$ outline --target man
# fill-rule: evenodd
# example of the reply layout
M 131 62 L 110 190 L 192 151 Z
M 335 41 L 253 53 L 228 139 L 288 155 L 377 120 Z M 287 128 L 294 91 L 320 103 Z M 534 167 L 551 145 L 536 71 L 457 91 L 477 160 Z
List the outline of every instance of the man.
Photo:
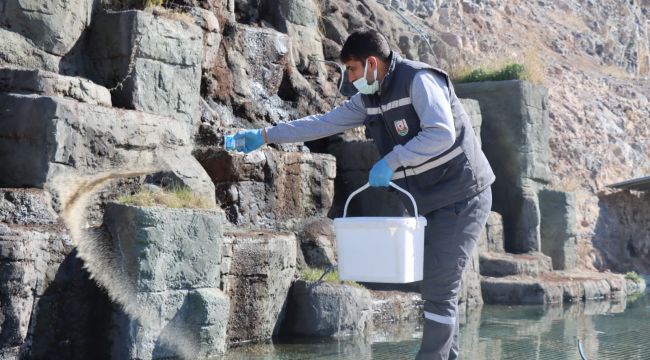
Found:
M 416 359 L 456 359 L 458 355 L 458 297 L 462 273 L 485 224 L 492 202 L 490 186 L 495 177 L 480 147 L 467 116 L 446 73 L 421 62 L 409 61 L 390 51 L 387 41 L 376 30 L 363 30 L 350 34 L 341 51 L 340 59 L 345 63 L 349 79 L 360 92 L 327 114 L 311 116 L 259 130 L 245 130 L 237 133 L 234 139 L 245 139 L 243 151 L 249 152 L 267 143 L 278 143 L 308 141 L 339 133 L 365 124 L 382 157 L 372 168 L 369 175 L 369 185 L 385 187 L 393 180 L 413 195 L 421 212 L 428 219 L 425 235 L 424 274 L 421 289 L 424 306 L 424 323 L 422 344 Z

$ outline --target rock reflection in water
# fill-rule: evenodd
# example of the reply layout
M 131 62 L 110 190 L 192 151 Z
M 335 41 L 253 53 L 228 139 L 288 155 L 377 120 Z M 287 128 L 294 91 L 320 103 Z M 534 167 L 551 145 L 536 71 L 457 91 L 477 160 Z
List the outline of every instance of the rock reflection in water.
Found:
M 646 294 L 626 300 L 604 301 L 590 301 L 583 303 L 548 306 L 506 306 L 488 305 L 474 309 L 461 317 L 461 358 L 466 359 L 486 359 L 495 360 L 518 359 L 562 359 L 571 360 L 578 359 L 577 338 L 582 339 L 588 360 L 650 359 L 650 347 L 646 341 L 650 332 L 650 297 Z M 417 322 L 401 322 L 375 327 L 367 337 L 349 337 L 337 339 L 307 338 L 276 339 L 275 344 L 257 345 L 232 350 L 228 355 L 227 360 L 259 359 L 270 360 L 329 359 L 369 359 L 376 360 L 413 359 L 419 347 L 421 334 L 421 324 Z

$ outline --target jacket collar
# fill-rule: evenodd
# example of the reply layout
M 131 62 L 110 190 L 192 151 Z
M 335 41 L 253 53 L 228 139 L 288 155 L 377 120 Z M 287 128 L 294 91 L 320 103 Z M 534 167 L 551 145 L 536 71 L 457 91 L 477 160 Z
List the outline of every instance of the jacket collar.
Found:
M 380 94 L 388 90 L 391 81 L 393 76 L 395 67 L 401 60 L 401 56 L 397 53 L 391 50 L 390 61 L 386 75 L 380 83 L 379 92 Z

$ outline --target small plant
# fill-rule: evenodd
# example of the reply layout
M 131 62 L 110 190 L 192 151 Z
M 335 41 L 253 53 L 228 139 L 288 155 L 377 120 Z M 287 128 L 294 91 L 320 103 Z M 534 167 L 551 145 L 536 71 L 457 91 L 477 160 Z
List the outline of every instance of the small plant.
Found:
M 326 269 L 312 268 L 308 267 L 301 271 L 301 278 L 307 281 L 314 282 L 319 280 L 323 281 L 327 283 L 339 284 L 343 284 L 354 287 L 363 288 L 363 286 L 353 281 L 341 281 L 340 279 L 338 270 L 333 270 L 328 273 L 321 279 Z
M 450 74 L 454 83 L 460 83 L 490 81 L 521 80 L 525 80 L 538 85 L 545 83 L 545 67 L 538 54 L 531 49 L 531 52 L 521 57 L 512 58 L 507 60 L 503 59 L 488 61 L 477 68 L 471 68 L 466 65 L 459 64 L 451 69 Z
M 121 204 L 147 207 L 156 206 L 162 206 L 170 208 L 189 208 L 208 209 L 215 208 L 215 204 L 213 204 L 208 200 L 193 193 L 188 187 L 180 186 L 174 186 L 170 188 L 154 191 L 147 189 L 142 189 L 137 193 L 130 195 L 120 196 L 116 201 Z
M 523 64 L 515 63 L 507 64 L 502 68 L 497 70 L 491 70 L 481 67 L 464 74 L 455 80 L 458 83 L 490 81 L 519 80 L 525 80 L 525 68 Z
M 625 279 L 630 280 L 636 283 L 637 284 L 641 284 L 643 280 L 641 278 L 636 272 L 632 271 L 627 273 L 626 272 Z

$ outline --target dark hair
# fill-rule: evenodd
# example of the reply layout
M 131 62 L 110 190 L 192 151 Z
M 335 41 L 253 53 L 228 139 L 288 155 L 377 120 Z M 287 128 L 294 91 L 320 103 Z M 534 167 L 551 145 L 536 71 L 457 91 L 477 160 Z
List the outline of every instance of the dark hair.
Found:
M 363 60 L 370 56 L 375 56 L 386 63 L 389 60 L 391 51 L 388 43 L 384 36 L 374 29 L 365 29 L 363 30 L 358 30 L 349 35 L 344 44 L 340 54 L 340 61 L 345 62 L 351 60 Z

